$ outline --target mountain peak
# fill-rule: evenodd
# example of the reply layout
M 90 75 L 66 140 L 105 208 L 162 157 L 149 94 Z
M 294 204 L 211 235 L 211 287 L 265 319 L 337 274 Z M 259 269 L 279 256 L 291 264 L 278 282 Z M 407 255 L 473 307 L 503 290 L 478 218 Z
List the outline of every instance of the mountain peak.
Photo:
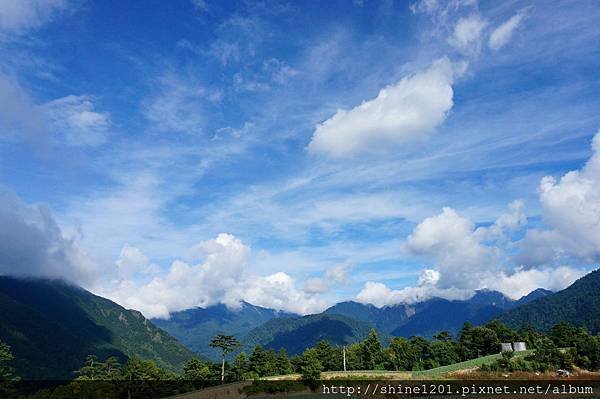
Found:
M 503 293 L 493 290 L 485 289 L 476 290 L 474 295 L 467 301 L 478 304 L 483 304 L 495 306 L 502 308 L 509 306 L 514 301 L 507 297 Z

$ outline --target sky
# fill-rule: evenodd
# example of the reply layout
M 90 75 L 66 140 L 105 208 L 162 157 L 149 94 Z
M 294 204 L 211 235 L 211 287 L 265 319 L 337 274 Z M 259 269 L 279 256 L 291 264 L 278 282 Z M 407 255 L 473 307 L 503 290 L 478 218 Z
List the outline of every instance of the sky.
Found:
M 600 251 L 600 3 L 592 1 L 361 0 L 325 1 L 241 1 L 179 0 L 174 1 L 0 0 L 0 274 L 63 278 L 151 317 L 167 318 L 171 312 L 221 303 L 235 309 L 242 302 L 304 314 L 320 311 L 339 301 L 352 300 L 381 306 L 422 301 L 434 297 L 462 300 L 487 287 L 516 299 L 539 287 L 558 291 L 598 266 Z

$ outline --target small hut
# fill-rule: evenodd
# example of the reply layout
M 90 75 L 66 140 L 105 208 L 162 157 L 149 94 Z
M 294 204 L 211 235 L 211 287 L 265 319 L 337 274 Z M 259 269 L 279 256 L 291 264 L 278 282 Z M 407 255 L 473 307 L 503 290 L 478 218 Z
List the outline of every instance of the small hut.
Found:
M 513 350 L 511 343 L 501 343 L 500 348 L 502 353 L 503 352 L 512 352 Z
M 525 351 L 527 350 L 525 342 L 516 342 L 514 343 L 513 344 L 513 348 L 515 352 Z

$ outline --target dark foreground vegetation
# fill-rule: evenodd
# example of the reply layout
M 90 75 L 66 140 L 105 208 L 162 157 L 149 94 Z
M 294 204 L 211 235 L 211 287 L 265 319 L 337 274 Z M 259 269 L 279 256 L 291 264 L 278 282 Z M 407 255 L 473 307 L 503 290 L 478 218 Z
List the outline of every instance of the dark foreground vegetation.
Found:
M 74 372 L 74 379 L 57 386 L 37 390 L 33 396 L 23 396 L 39 399 L 53 399 L 77 397 L 88 389 L 85 397 L 94 398 L 147 397 L 159 397 L 228 382 L 257 379 L 264 377 L 297 373 L 304 382 L 310 383 L 319 379 L 323 371 L 344 371 L 344 351 L 346 360 L 346 370 L 370 370 L 413 371 L 426 370 L 488 355 L 498 353 L 502 342 L 524 342 L 531 351 L 525 356 L 514 356 L 512 352 L 506 353 L 493 364 L 481 366 L 482 371 L 512 371 L 541 372 L 578 368 L 593 371 L 600 370 L 600 336 L 591 334 L 584 328 L 563 323 L 553 326 L 546 335 L 525 326 L 515 331 L 498 321 L 494 321 L 482 326 L 473 326 L 466 322 L 455 340 L 448 332 L 440 332 L 431 341 L 415 335 L 409 339 L 394 336 L 387 347 L 382 346 L 374 329 L 364 341 L 344 347 L 334 346 L 324 341 L 296 356 L 289 358 L 284 349 L 277 352 L 257 345 L 249 355 L 241 351 L 233 360 L 218 364 L 197 358 L 189 359 L 178 373 L 159 367 L 154 361 L 131 357 L 122 365 L 115 356 L 100 360 L 94 355 L 87 356 L 80 368 Z M 0 342 L 0 377 L 4 383 L 2 397 L 8 397 L 9 384 L 19 380 L 10 365 L 14 360 L 9 346 Z M 235 338 L 229 337 L 228 344 L 223 349 L 224 355 L 237 344 Z M 215 337 L 214 343 L 222 342 L 222 337 Z

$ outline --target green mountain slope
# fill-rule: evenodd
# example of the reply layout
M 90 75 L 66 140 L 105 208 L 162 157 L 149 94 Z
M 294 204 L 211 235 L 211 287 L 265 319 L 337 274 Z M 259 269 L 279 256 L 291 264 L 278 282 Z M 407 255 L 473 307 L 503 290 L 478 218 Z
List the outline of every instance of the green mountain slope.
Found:
M 239 309 L 229 309 L 224 304 L 219 304 L 205 308 L 196 308 L 173 313 L 169 319 L 153 319 L 152 322 L 176 338 L 187 347 L 207 358 L 218 360 L 220 356 L 220 350 L 208 346 L 212 338 L 219 333 L 233 335 L 240 339 L 253 329 L 275 318 L 282 317 L 298 317 L 296 315 L 252 305 L 243 301 Z
M 588 328 L 594 334 L 600 332 L 600 270 L 596 270 L 581 278 L 565 289 L 556 293 L 539 298 L 527 304 L 517 307 L 502 314 L 497 319 L 514 328 L 518 328 L 525 324 L 529 324 L 543 331 L 547 331 L 554 325 L 560 322 L 566 322 Z
M 321 340 L 327 341 L 334 345 L 344 345 L 365 339 L 372 327 L 369 323 L 355 320 L 339 314 L 318 314 L 294 318 L 280 318 L 274 319 L 249 332 L 244 340 L 246 352 L 253 349 L 254 345 L 259 344 L 264 347 L 278 350 L 283 347 L 290 355 L 299 354 L 307 348 L 314 346 Z M 388 337 L 379 335 L 382 341 L 387 341 Z
M 94 295 L 87 291 L 56 280 L 22 279 L 0 276 L 0 338 L 11 346 L 16 359 L 14 365 L 18 374 L 25 379 L 66 379 L 74 377 L 72 371 L 80 368 L 87 354 L 97 354 L 101 359 L 114 354 L 122 360 L 132 356 L 155 360 L 160 366 L 173 370 L 178 368 L 194 354 L 168 334 L 155 326 L 138 312 L 126 309 L 107 299 Z
M 439 298 L 437 298 L 427 301 L 427 306 L 418 313 L 413 316 L 405 323 L 392 331 L 392 335 L 398 336 L 409 337 L 416 335 L 431 338 L 436 334 L 442 331 L 448 331 L 453 334 L 456 335 L 465 322 L 469 322 L 475 325 L 483 324 L 502 312 L 501 308 L 484 303 L 475 303 L 468 301 L 451 301 Z
M 329 314 L 338 314 L 360 321 L 369 323 L 376 327 L 378 331 L 382 331 L 390 333 L 397 328 L 402 325 L 422 307 L 422 304 L 410 305 L 400 304 L 378 308 L 370 304 L 364 304 L 353 301 L 345 301 L 337 304 L 325 310 L 324 313 Z

